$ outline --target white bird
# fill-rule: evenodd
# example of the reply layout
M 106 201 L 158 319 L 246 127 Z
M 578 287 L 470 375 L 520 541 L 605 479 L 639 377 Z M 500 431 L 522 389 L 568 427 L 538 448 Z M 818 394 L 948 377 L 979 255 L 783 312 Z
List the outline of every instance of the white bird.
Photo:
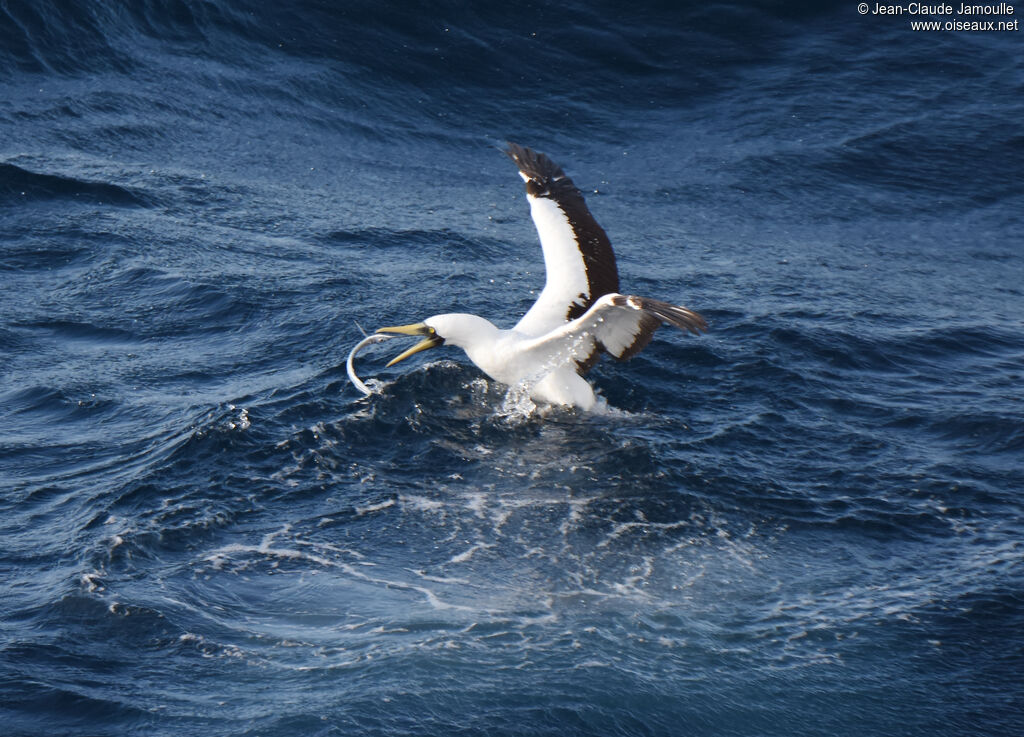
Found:
M 424 350 L 446 344 L 462 348 L 471 361 L 493 380 L 512 386 L 526 384 L 532 400 L 590 410 L 596 403 L 595 391 L 583 376 L 604 352 L 624 361 L 643 349 L 662 322 L 698 334 L 708 327 L 702 316 L 689 309 L 654 299 L 620 294 L 615 256 L 605 231 L 597 224 L 572 180 L 548 156 L 509 142 L 506 153 L 514 160 L 525 183 L 531 213 L 540 238 L 546 269 L 546 283 L 537 301 L 512 329 L 500 329 L 486 319 L 472 314 L 440 314 L 413 325 L 379 328 L 378 333 L 422 336 L 426 339 L 395 357 L 388 367 Z

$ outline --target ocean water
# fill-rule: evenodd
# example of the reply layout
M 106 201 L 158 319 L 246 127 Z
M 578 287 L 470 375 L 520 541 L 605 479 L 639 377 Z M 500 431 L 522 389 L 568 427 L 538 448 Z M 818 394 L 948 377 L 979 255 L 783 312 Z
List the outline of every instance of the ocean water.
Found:
M 5 735 L 1022 735 L 1024 725 L 1024 32 L 912 32 L 909 18 L 858 14 L 855 3 L 521 3 L 483 8 L 466 3 L 257 2 L 241 0 L 1 1 L 0 29 L 0 731 Z M 590 376 L 608 405 L 600 414 L 532 411 L 449 348 L 385 369 L 398 341 L 366 349 L 356 364 L 383 392 L 365 399 L 348 382 L 343 361 L 363 329 L 417 321 L 437 312 L 472 311 L 511 326 L 543 284 L 543 264 L 519 178 L 500 148 L 509 139 L 548 153 L 574 178 L 616 247 L 624 290 L 696 308 L 712 326 L 701 339 L 665 330 L 631 363 L 601 363 Z

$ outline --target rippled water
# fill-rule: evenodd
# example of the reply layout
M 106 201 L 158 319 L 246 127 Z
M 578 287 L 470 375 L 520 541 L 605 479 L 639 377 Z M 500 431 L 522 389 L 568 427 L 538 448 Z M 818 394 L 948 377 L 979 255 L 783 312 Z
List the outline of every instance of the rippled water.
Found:
M 902 20 L 856 15 L 854 5 L 710 5 L 577 3 L 473 10 L 451 1 L 428 10 L 302 2 L 278 11 L 240 0 L 0 4 L 0 511 L 0 717 L 4 734 L 507 735 L 1015 735 L 1024 719 L 1023 284 L 1024 60 L 1018 34 L 913 34 Z M 348 383 L 343 359 L 365 329 L 463 309 L 511 325 L 542 285 L 542 261 L 518 176 L 499 148 L 508 138 L 547 152 L 572 175 L 616 246 L 624 289 L 699 309 L 712 326 L 701 339 L 664 331 L 629 364 L 603 363 L 591 374 L 607 405 L 604 412 L 532 411 L 450 349 L 385 370 L 396 343 L 368 348 L 359 358 L 360 375 L 383 382 L 382 394 L 365 399 Z

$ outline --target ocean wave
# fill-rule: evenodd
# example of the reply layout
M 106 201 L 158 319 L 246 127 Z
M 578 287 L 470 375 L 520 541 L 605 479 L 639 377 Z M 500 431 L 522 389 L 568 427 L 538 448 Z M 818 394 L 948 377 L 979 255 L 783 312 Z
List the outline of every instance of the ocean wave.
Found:
M 100 205 L 104 204 L 126 207 L 146 207 L 153 203 L 144 195 L 122 186 L 105 182 L 90 181 L 58 174 L 36 173 L 11 163 L 0 163 L 0 201 L 12 205 L 51 200 L 68 200 Z

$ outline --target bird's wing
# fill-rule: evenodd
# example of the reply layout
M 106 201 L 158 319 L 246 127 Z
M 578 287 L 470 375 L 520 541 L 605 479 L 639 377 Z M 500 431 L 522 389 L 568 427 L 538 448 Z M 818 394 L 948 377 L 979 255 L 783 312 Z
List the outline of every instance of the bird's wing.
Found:
M 619 287 L 615 256 L 607 235 L 590 213 L 582 195 L 562 169 L 545 155 L 509 142 L 506 153 L 515 161 L 526 184 L 527 197 L 542 246 L 546 271 L 546 283 L 538 299 L 514 328 L 525 335 L 541 336 L 582 315 L 604 294 L 617 292 Z
M 649 298 L 616 294 L 606 294 L 601 297 L 580 317 L 559 327 L 543 336 L 525 341 L 520 348 L 524 356 L 531 364 L 541 367 L 547 373 L 573 361 L 578 363 L 598 354 L 602 349 L 620 360 L 629 359 L 646 346 L 657 327 L 665 323 L 698 335 L 707 329 L 707 323 L 701 315 L 684 307 Z

